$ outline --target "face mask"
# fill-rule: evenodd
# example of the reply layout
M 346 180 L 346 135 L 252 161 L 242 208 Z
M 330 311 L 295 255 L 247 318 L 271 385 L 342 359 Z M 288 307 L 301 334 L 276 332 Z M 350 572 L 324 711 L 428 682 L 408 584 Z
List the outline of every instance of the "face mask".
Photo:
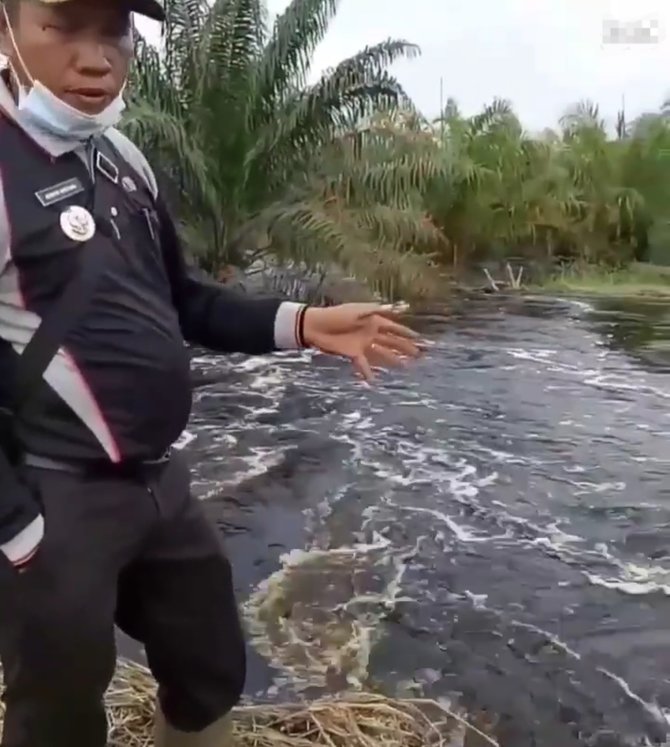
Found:
M 3 11 L 10 38 L 18 59 L 26 75 L 32 81 L 32 86 L 28 89 L 20 84 L 16 72 L 12 71 L 18 87 L 18 108 L 20 122 L 28 128 L 34 128 L 62 138 L 81 141 L 100 134 L 120 121 L 125 105 L 123 98 L 123 91 L 100 113 L 92 115 L 79 111 L 58 97 L 39 81 L 33 79 L 24 63 L 15 41 L 12 29 L 3 6 Z
M 65 139 L 85 140 L 93 136 L 98 135 L 119 123 L 125 105 L 122 95 L 117 96 L 103 111 L 95 115 L 91 115 L 81 112 L 60 99 L 39 81 L 35 81 L 28 91 L 20 92 L 18 106 L 21 121 L 29 127 L 33 127 Z

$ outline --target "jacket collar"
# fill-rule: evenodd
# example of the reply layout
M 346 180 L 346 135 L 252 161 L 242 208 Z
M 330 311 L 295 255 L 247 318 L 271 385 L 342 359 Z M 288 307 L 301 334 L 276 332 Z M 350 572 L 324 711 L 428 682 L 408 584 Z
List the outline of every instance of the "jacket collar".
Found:
M 0 72 L 0 108 L 5 116 L 16 123 L 38 146 L 52 156 L 56 158 L 66 153 L 78 151 L 84 147 L 83 143 L 78 143 L 60 138 L 38 128 L 25 126 L 18 114 L 18 109 L 9 85 L 9 72 L 6 68 Z

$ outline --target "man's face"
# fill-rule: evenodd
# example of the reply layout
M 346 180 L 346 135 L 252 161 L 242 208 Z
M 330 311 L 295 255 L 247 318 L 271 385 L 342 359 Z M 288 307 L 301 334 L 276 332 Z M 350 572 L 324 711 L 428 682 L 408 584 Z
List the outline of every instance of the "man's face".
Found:
M 9 17 L 19 55 L 13 45 L 4 17 L 0 16 L 0 52 L 7 56 L 13 69 L 23 85 L 30 87 L 32 79 L 39 81 L 65 102 L 86 114 L 96 114 L 105 109 L 120 92 L 126 78 L 133 50 L 131 16 L 124 3 L 113 0 L 76 0 L 50 5 L 28 0 L 22 0 Z

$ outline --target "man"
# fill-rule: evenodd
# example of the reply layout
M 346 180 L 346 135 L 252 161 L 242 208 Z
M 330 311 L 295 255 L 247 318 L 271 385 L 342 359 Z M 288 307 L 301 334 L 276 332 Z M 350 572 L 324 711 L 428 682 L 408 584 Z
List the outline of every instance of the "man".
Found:
M 392 320 L 388 308 L 357 304 L 311 309 L 294 303 L 237 296 L 223 287 L 201 283 L 187 268 L 172 219 L 161 200 L 153 174 L 141 153 L 115 129 L 124 106 L 121 96 L 132 54 L 131 10 L 161 21 L 164 14 L 155 0 L 7 0 L 0 24 L 0 50 L 9 60 L 0 85 L 0 405 L 11 408 L 23 351 L 62 297 L 76 303 L 63 289 L 87 267 L 96 267 L 100 275 L 90 301 L 51 360 L 27 409 L 14 409 L 12 448 L 3 441 L 7 458 L 0 461 L 0 653 L 6 685 L 3 747 L 103 747 L 107 728 L 102 699 L 115 665 L 114 623 L 143 644 L 159 687 L 155 743 L 163 747 L 223 747 L 229 733 L 228 713 L 240 696 L 245 674 L 244 645 L 233 594 L 230 567 L 217 536 L 190 495 L 188 468 L 170 448 L 185 427 L 190 412 L 189 357 L 184 340 L 216 350 L 258 354 L 305 345 L 350 358 L 363 378 L 371 377 L 371 366 L 401 363 L 419 353 L 414 333 Z

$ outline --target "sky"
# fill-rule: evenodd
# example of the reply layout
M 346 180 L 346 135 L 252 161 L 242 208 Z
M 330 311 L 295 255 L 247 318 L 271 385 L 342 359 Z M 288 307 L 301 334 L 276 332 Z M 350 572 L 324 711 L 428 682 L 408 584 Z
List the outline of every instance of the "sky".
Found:
M 496 97 L 510 99 L 524 126 L 533 133 L 555 125 L 568 106 L 588 97 L 599 104 L 601 114 L 612 126 L 623 101 L 628 121 L 646 111 L 657 111 L 665 100 L 670 98 L 670 0 L 340 0 L 340 9 L 313 61 L 313 76 L 366 46 L 390 37 L 406 39 L 422 48 L 420 57 L 396 64 L 392 70 L 419 108 L 428 116 L 436 116 L 440 109 L 440 95 L 455 98 L 465 115 L 473 114 Z M 288 4 L 286 0 L 267 0 L 270 11 L 279 13 Z M 616 29 L 626 43 L 611 43 Z

